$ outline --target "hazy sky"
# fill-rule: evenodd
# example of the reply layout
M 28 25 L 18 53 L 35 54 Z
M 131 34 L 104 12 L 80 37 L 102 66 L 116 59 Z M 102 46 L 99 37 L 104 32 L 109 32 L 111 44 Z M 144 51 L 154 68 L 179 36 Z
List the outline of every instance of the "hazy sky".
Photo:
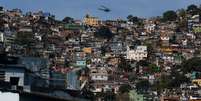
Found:
M 37 11 L 42 10 L 46 12 L 49 12 L 55 15 L 57 19 L 62 19 L 66 16 L 74 17 L 74 18 L 78 19 L 82 19 L 85 15 L 87 13 L 92 14 L 90 15 L 96 16 L 102 19 L 108 19 L 125 18 L 130 14 L 142 17 L 148 17 L 162 15 L 163 12 L 167 10 L 175 10 L 179 8 L 185 8 L 188 6 L 186 5 L 194 4 L 199 5 L 201 4 L 201 0 L 0 0 L 0 5 L 8 9 L 19 8 L 23 10 L 24 12 L 31 11 Z M 97 10 L 101 5 L 104 5 L 108 7 L 112 10 L 111 12 L 107 13 Z

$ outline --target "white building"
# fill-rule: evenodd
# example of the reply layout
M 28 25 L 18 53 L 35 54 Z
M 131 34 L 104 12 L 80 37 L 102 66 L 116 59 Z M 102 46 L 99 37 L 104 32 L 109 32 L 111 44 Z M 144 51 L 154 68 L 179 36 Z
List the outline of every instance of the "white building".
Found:
M 18 93 L 4 92 L 0 92 L 0 101 L 20 101 L 20 97 Z
M 25 67 L 12 65 L 8 65 L 5 67 L 2 66 L 4 65 L 0 65 L 0 81 L 8 82 L 12 84 L 11 85 L 21 86 L 22 88 L 24 85 L 25 80 L 24 82 L 25 73 Z
M 126 55 L 126 59 L 139 61 L 145 59 L 143 58 L 147 58 L 148 53 L 147 52 L 147 46 L 138 46 L 133 49 L 129 49 L 131 48 L 127 47 Z
M 108 79 L 108 74 L 106 69 L 104 68 L 98 68 L 100 69 L 95 68 L 93 69 L 91 69 L 90 74 L 91 80 L 96 81 L 107 81 Z
M 145 28 L 147 32 L 150 32 L 155 30 L 156 26 L 156 24 L 149 24 L 145 25 Z
M 0 42 L 4 42 L 4 37 L 3 33 L 0 32 Z
M 169 46 L 169 43 L 170 37 L 165 35 L 161 35 L 160 39 L 161 41 L 161 45 L 164 46 Z
M 165 62 L 169 62 L 173 63 L 174 61 L 174 57 L 170 55 L 163 55 L 162 58 Z
M 93 82 L 93 84 L 92 84 L 95 89 L 92 90 L 92 92 L 102 92 L 104 88 L 107 88 L 108 77 L 108 73 L 106 69 L 107 68 L 101 67 L 94 67 L 96 68 L 91 68 L 90 71 L 90 78 Z

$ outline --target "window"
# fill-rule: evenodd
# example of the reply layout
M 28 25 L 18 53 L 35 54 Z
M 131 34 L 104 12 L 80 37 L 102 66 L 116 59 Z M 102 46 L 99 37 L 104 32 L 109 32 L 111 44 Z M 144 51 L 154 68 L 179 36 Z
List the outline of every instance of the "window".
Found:
M 5 79 L 5 71 L 0 71 L 0 82 L 1 80 L 4 81 Z
M 19 81 L 19 77 L 10 77 L 10 81 L 11 85 L 18 85 Z

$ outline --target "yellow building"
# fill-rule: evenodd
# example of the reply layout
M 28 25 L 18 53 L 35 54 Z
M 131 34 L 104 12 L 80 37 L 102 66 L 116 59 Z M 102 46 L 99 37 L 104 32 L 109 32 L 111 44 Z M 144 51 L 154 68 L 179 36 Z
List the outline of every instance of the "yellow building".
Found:
M 169 47 L 162 47 L 161 46 L 160 51 L 164 53 L 171 54 L 173 53 L 173 49 Z
M 92 48 L 83 48 L 83 50 L 86 54 L 87 53 L 91 54 L 92 52 Z
M 165 47 L 169 46 L 169 44 L 170 38 L 168 33 L 167 32 L 166 34 L 167 30 L 162 30 L 160 36 L 161 43 L 160 41 L 161 45 L 161 46 L 165 46 Z
M 160 99 L 160 101 L 180 101 L 180 97 L 178 96 L 162 96 Z
M 191 83 L 198 84 L 200 87 L 201 85 L 201 79 L 195 79 L 191 81 L 193 82 Z
M 92 26 L 98 26 L 99 24 L 99 19 L 96 17 L 89 16 L 88 13 L 85 17 L 83 23 L 84 21 L 84 24 Z

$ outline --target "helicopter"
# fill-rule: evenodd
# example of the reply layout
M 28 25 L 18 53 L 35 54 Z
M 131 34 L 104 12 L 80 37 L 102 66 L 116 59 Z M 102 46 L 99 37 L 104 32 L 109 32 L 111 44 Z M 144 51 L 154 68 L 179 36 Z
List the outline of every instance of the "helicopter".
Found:
M 109 12 L 112 11 L 108 8 L 102 5 L 101 4 L 100 8 L 97 9 L 105 12 Z

